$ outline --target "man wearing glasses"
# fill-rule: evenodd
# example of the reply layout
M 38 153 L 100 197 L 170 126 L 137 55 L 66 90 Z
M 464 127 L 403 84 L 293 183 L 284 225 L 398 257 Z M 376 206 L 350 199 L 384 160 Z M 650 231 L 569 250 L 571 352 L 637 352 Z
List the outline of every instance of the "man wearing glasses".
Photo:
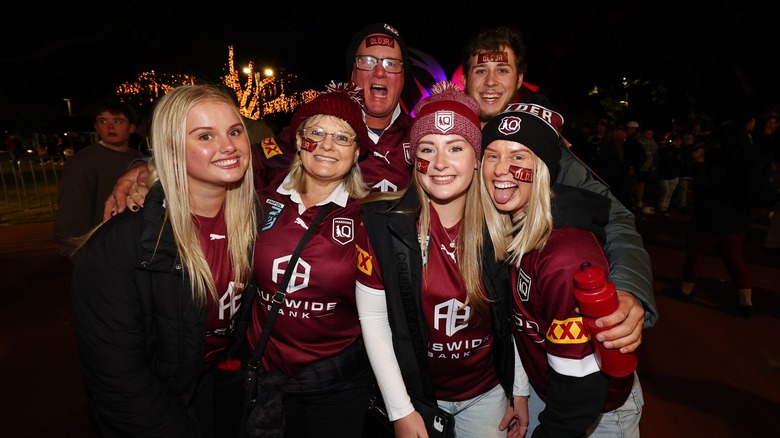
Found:
M 400 102 L 405 80 L 409 73 L 409 58 L 406 43 L 395 28 L 385 23 L 373 23 L 362 28 L 353 37 L 346 51 L 346 70 L 352 81 L 363 89 L 365 103 L 364 116 L 371 142 L 367 145 L 361 145 L 359 163 L 364 180 L 373 191 L 391 192 L 406 188 L 411 179 L 412 159 L 409 147 L 409 133 L 411 118 L 402 108 Z M 265 185 L 264 176 L 267 172 L 256 171 L 260 169 L 287 167 L 295 154 L 294 132 L 286 128 L 274 138 L 269 138 L 254 146 L 255 175 L 258 185 Z

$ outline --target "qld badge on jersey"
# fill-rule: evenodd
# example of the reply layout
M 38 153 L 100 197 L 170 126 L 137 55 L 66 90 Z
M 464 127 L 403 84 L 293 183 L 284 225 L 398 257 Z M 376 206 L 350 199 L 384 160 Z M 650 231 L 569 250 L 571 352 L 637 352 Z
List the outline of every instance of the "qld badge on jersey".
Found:
M 334 218 L 332 224 L 332 239 L 342 245 L 344 245 L 354 240 L 354 220 L 350 218 Z

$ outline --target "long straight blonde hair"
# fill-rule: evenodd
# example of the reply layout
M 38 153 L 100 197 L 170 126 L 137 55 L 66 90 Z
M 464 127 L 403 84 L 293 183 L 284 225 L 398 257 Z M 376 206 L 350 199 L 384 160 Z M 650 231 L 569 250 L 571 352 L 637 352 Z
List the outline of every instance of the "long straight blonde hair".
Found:
M 458 270 L 465 286 L 467 296 L 464 305 L 470 305 L 476 313 L 484 316 L 487 312 L 490 301 L 485 292 L 482 281 L 483 259 L 483 252 L 485 221 L 481 199 L 482 185 L 481 174 L 475 170 L 466 197 L 463 216 L 456 242 Z M 421 253 L 425 255 L 428 251 L 427 245 L 429 240 L 431 217 L 428 206 L 430 202 L 430 198 L 419 183 L 416 171 L 412 182 L 406 190 L 389 193 L 372 193 L 366 198 L 365 202 L 384 200 L 397 200 L 403 196 L 407 190 L 415 190 L 418 196 L 419 204 L 413 208 L 404 210 L 398 209 L 389 213 L 418 215 L 419 229 L 419 241 Z M 423 266 L 423 281 L 425 285 L 428 281 L 427 266 Z
M 553 220 L 551 210 L 551 200 L 554 195 L 551 189 L 550 174 L 549 170 L 545 163 L 533 154 L 534 166 L 533 173 L 534 177 L 528 202 L 518 210 L 508 213 L 498 211 L 493 203 L 491 196 L 482 184 L 482 203 L 485 214 L 485 219 L 494 248 L 497 260 L 502 261 L 506 260 L 516 266 L 520 265 L 523 255 L 531 251 L 543 248 L 552 233 L 553 227 Z M 480 180 L 482 180 L 482 167 L 480 166 Z
M 204 308 L 209 294 L 215 301 L 219 298 L 212 274 L 200 244 L 198 230 L 193 221 L 187 173 L 186 134 L 186 116 L 193 107 L 204 102 L 225 102 L 235 109 L 237 118 L 241 120 L 240 114 L 228 92 L 212 85 L 184 85 L 175 88 L 160 99 L 155 106 L 152 119 L 150 141 L 154 154 L 149 164 L 151 173 L 150 186 L 159 182 L 165 194 L 166 212 L 164 221 L 170 221 L 179 255 L 188 275 L 194 301 L 199 308 Z M 240 181 L 228 185 L 224 207 L 225 222 L 227 230 L 228 250 L 233 272 L 233 289 L 235 294 L 244 287 L 251 275 L 251 253 L 257 234 L 257 222 L 255 210 L 256 195 L 253 185 L 253 173 L 251 163 L 246 173 Z

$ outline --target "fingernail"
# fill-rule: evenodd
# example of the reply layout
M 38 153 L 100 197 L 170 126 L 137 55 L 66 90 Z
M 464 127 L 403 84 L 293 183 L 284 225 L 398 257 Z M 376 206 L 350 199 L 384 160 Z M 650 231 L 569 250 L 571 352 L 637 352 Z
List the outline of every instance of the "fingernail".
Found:
M 133 212 L 137 212 L 139 209 L 140 208 L 136 205 L 135 205 L 131 207 L 130 207 Z
M 111 215 L 111 216 L 115 216 L 117 214 L 115 210 L 112 210 Z

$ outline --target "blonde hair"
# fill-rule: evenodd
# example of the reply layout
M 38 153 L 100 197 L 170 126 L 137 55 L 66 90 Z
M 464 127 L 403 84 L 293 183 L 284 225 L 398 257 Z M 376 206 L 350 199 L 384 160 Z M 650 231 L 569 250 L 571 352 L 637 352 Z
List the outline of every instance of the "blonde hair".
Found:
M 215 301 L 219 298 L 211 271 L 200 244 L 198 230 L 193 221 L 187 174 L 186 134 L 186 117 L 192 108 L 204 102 L 224 102 L 233 108 L 238 119 L 242 120 L 233 99 L 226 91 L 211 85 L 184 85 L 175 88 L 161 98 L 154 108 L 150 132 L 150 143 L 155 153 L 149 164 L 151 173 L 149 186 L 160 183 L 165 194 L 166 205 L 164 222 L 170 221 L 180 259 L 188 275 L 194 301 L 199 308 L 205 307 L 208 293 Z M 257 233 L 255 206 L 256 196 L 253 185 L 253 173 L 251 164 L 242 179 L 228 185 L 224 206 L 224 212 L 227 231 L 228 251 L 232 266 L 235 294 L 244 287 L 251 275 L 251 253 Z
M 553 220 L 551 210 L 551 201 L 554 196 L 551 186 L 549 169 L 543 161 L 534 154 L 534 177 L 528 202 L 518 210 L 508 213 L 498 211 L 493 203 L 492 199 L 486 188 L 482 186 L 482 203 L 485 213 L 485 218 L 490 236 L 495 250 L 496 259 L 500 261 L 506 260 L 519 267 L 524 254 L 544 247 L 553 230 Z M 480 165 L 480 180 L 482 170 Z
M 349 172 L 343 177 L 345 189 L 351 198 L 363 199 L 370 191 L 363 180 L 362 173 L 356 159 L 355 159 Z M 345 121 L 338 117 L 325 114 L 316 114 L 305 120 L 301 125 L 298 132 L 296 132 L 296 149 L 300 151 L 302 140 L 302 130 L 314 125 L 326 118 L 336 125 L 339 130 L 349 134 L 353 137 L 357 135 L 355 130 Z M 286 189 L 293 189 L 301 193 L 305 192 L 305 171 L 300 156 L 298 152 L 294 157 L 293 161 L 290 166 L 290 182 L 283 187 Z M 358 148 L 358 143 L 354 142 L 350 147 L 354 148 Z M 336 145 L 336 147 L 345 147 Z
M 481 201 L 482 185 L 481 174 L 475 170 L 467 193 L 463 216 L 456 242 L 456 248 L 458 264 L 458 270 L 463 281 L 467 294 L 464 306 L 470 305 L 476 313 L 483 315 L 487 314 L 489 304 L 491 300 L 487 297 L 482 284 L 484 232 L 485 226 L 484 209 Z M 406 190 L 389 193 L 373 193 L 366 198 L 365 202 L 385 200 L 391 201 L 401 199 L 407 190 L 415 189 L 420 203 L 412 209 L 400 210 L 391 210 L 390 213 L 419 215 L 419 241 L 421 253 L 425 255 L 428 251 L 427 244 L 431 233 L 430 228 L 431 217 L 429 209 L 430 198 L 419 183 L 416 171 L 411 184 Z M 427 266 L 423 266 L 423 283 L 428 284 Z

